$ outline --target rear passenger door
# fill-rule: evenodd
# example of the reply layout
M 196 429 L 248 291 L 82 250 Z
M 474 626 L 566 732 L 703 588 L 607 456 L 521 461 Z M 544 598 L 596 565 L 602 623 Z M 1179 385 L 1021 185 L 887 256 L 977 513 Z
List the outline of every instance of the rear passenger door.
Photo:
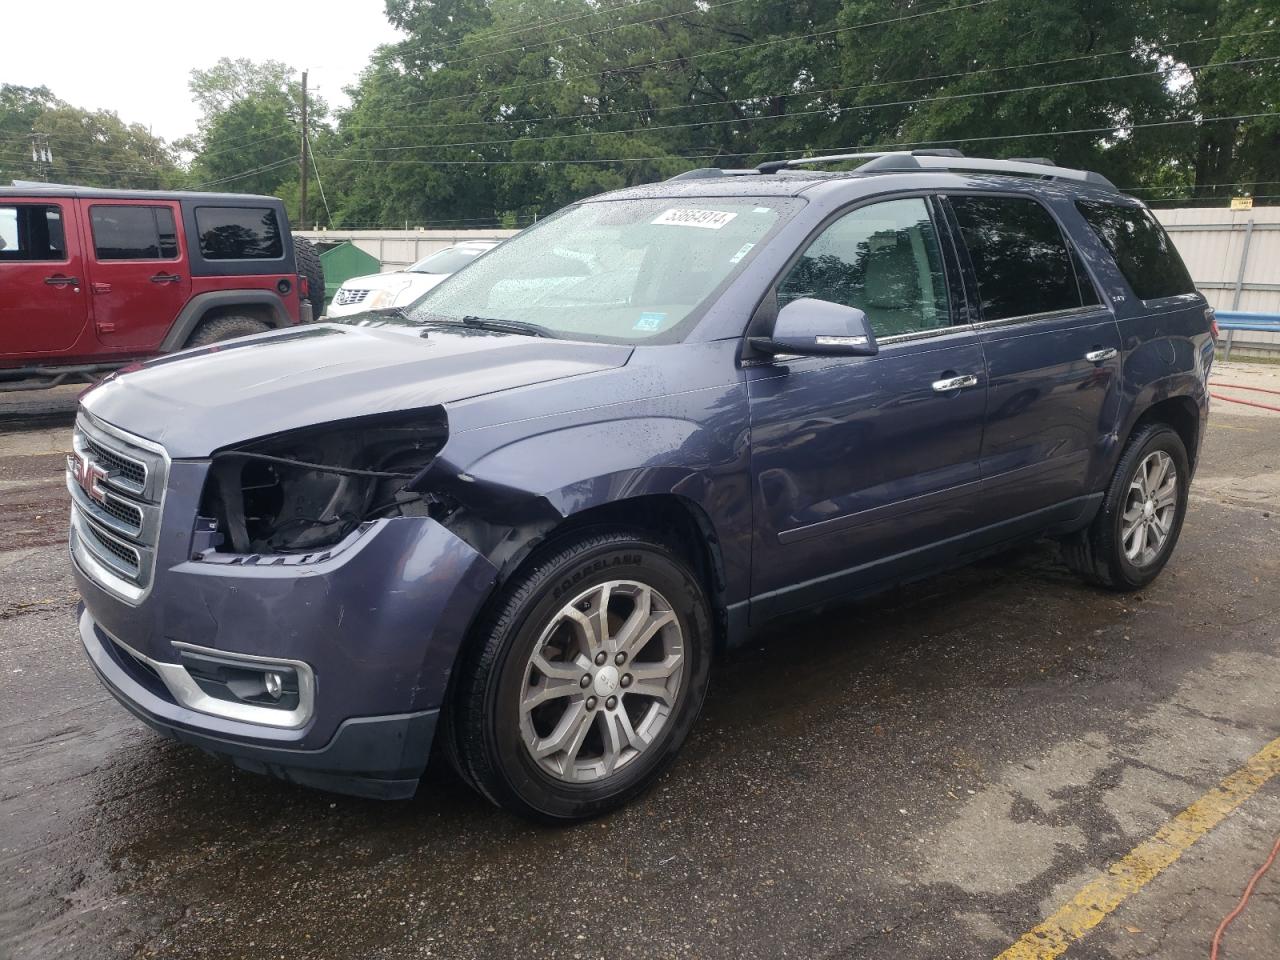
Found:
M 92 199 L 79 201 L 89 229 L 89 275 L 93 314 L 98 340 L 104 345 L 143 351 L 157 348 L 189 297 L 191 285 L 189 263 L 177 229 L 179 211 L 177 202 L 165 201 Z
M 1022 517 L 1030 527 L 1073 517 L 1085 505 L 1077 499 L 1093 492 L 1100 467 L 1108 452 L 1119 409 L 1120 338 L 1114 316 L 1100 298 L 1094 282 L 1055 216 L 1039 199 L 1028 195 L 952 194 L 946 200 L 964 257 L 986 362 L 988 402 L 981 454 L 984 525 L 1002 524 L 993 535 L 1018 534 L 1003 523 Z
M 785 357 L 747 367 L 756 530 L 753 557 L 753 622 L 921 569 L 955 547 L 952 539 L 971 528 L 979 485 L 978 462 L 986 392 L 981 346 L 965 317 L 954 252 L 931 199 L 917 196 L 872 202 L 839 216 L 822 228 L 775 285 L 778 306 L 805 296 L 863 309 L 880 347 L 871 357 Z

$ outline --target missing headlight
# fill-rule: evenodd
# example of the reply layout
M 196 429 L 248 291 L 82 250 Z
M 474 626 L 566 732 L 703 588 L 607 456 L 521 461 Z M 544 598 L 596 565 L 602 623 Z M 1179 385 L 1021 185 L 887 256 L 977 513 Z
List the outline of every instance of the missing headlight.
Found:
M 406 492 L 404 487 L 428 466 L 445 442 L 448 431 L 443 410 L 436 408 L 407 414 L 363 418 L 276 435 L 215 453 L 201 503 L 201 515 L 214 521 L 213 541 L 219 551 L 238 553 L 296 553 L 314 551 L 338 543 L 363 523 L 385 517 L 435 514 L 446 507 L 432 495 Z

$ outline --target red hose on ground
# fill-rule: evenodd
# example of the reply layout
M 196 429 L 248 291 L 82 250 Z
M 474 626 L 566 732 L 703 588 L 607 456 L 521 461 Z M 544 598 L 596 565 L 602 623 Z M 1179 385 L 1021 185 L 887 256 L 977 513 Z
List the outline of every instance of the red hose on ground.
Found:
M 1211 946 L 1210 960 L 1217 960 L 1222 938 L 1227 928 L 1244 909 L 1258 881 L 1267 871 L 1271 867 L 1280 851 L 1280 838 L 1278 838 L 1268 858 L 1251 878 L 1235 908 L 1225 917 L 1217 929 L 1213 938 Z
M 1280 390 L 1275 390 L 1264 388 L 1225 383 L 1217 382 L 1209 382 L 1209 386 L 1219 387 L 1266 393 L 1276 395 L 1280 395 Z
M 1272 406 L 1255 402 L 1227 397 L 1211 392 L 1210 396 L 1215 399 L 1259 408 L 1270 411 L 1276 412 L 1280 412 L 1280 407 Z

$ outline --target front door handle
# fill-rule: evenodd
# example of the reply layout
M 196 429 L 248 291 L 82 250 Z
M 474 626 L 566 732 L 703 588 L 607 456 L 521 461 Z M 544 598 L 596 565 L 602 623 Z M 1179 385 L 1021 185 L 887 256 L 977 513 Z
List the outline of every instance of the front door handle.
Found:
M 979 381 L 978 376 L 970 374 L 952 377 L 932 382 L 932 389 L 938 393 L 946 393 L 977 385 Z
M 51 286 L 79 286 L 80 282 L 79 277 L 70 277 L 59 274 L 45 278 L 44 283 Z
M 1090 362 L 1099 363 L 1112 359 L 1117 355 L 1118 351 L 1116 348 L 1103 348 L 1093 350 L 1085 354 L 1085 359 Z
M 152 283 L 173 283 L 180 282 L 182 278 L 178 275 L 174 274 L 169 274 L 159 273 L 150 278 Z

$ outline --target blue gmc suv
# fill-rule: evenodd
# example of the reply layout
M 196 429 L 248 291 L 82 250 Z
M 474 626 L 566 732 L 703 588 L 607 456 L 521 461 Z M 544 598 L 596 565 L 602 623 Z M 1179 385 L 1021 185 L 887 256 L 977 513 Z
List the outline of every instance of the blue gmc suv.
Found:
M 780 615 L 898 585 L 1032 537 L 1060 537 L 1065 561 L 1093 582 L 1119 591 L 1141 588 L 1161 571 L 1177 542 L 1207 415 L 1214 318 L 1156 219 L 1100 176 L 1037 160 L 997 161 L 924 151 L 768 163 L 755 170 L 706 170 L 576 203 L 483 256 L 411 305 L 201 348 L 127 368 L 84 395 L 68 466 L 71 559 L 83 603 L 78 630 L 91 665 L 123 706 L 161 733 L 233 758 L 241 767 L 332 790 L 399 799 L 414 793 L 434 742 L 485 797 L 523 815 L 553 823 L 597 815 L 637 795 L 676 754 L 700 711 L 714 655 Z

